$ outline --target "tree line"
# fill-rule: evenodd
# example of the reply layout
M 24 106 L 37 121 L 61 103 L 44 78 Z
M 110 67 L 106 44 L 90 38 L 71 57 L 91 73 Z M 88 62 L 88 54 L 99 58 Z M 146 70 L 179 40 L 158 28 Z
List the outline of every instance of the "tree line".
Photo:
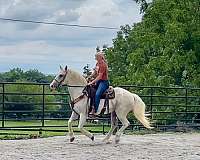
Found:
M 51 95 L 49 94 L 53 93 L 50 91 L 48 83 L 50 83 L 54 77 L 54 75 L 46 75 L 40 72 L 36 69 L 32 69 L 27 71 L 24 71 L 20 68 L 14 68 L 9 71 L 4 73 L 0 73 L 0 82 L 18 82 L 19 83 L 14 84 L 8 84 L 4 85 L 4 92 L 6 93 L 12 93 L 10 94 L 5 94 L 4 99 L 5 105 L 4 107 L 5 111 L 13 111 L 9 113 L 7 113 L 7 117 L 10 117 L 23 118 L 23 115 L 25 115 L 29 117 L 32 116 L 36 118 L 41 117 L 41 111 L 43 110 L 42 106 L 43 100 L 42 92 L 43 94 L 43 86 L 41 85 L 32 85 L 28 83 L 30 82 L 30 83 L 34 82 L 39 83 L 43 83 L 43 84 L 47 83 L 44 88 L 45 91 L 44 91 L 46 95 L 44 100 L 45 104 L 45 111 L 50 112 L 55 111 L 51 114 L 45 116 L 62 116 L 59 114 L 54 113 L 66 110 L 69 106 L 62 104 L 52 104 L 50 103 L 61 102 L 67 103 L 69 101 L 68 100 L 67 96 Z M 3 97 L 0 93 L 0 113 L 2 111 L 3 103 L 2 105 L 3 99 Z M 66 90 L 60 89 L 59 90 L 54 92 L 55 93 L 66 93 Z M 23 114 L 15 111 L 27 111 L 29 112 Z M 3 92 L 2 84 L 0 84 L 0 92 L 1 93 Z M 27 82 L 28 84 L 17 84 L 21 83 L 22 81 L 22 83 Z M 39 95 L 30 95 L 32 94 L 41 94 Z M 33 111 L 38 111 L 38 113 L 36 112 L 34 113 Z M 68 115 L 61 115 L 66 117 Z M 11 94 L 14 93 L 16 94 Z
M 4 73 L 0 73 L 0 82 L 31 82 L 46 83 L 50 83 L 54 77 L 53 75 L 46 75 L 42 73 L 36 69 L 31 69 L 27 71 L 24 71 L 20 68 L 14 68 L 9 71 Z

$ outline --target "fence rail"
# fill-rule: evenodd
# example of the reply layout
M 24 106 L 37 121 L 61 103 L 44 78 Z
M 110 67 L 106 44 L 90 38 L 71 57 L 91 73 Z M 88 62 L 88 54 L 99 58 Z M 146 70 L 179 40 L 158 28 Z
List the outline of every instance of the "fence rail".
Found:
M 2 82 L 0 84 L 0 130 L 28 130 L 32 131 L 35 130 L 55 131 L 59 132 L 63 131 L 67 131 L 67 124 L 66 122 L 69 118 L 71 111 L 68 101 L 69 99 L 69 95 L 66 86 L 58 92 L 55 93 L 50 91 L 47 83 L 24 83 Z M 137 94 L 143 99 L 147 106 L 146 112 L 149 114 L 154 126 L 161 129 L 174 128 L 182 126 L 187 126 L 196 128 L 200 127 L 200 88 L 169 87 L 145 86 L 124 85 L 119 87 L 121 87 Z M 101 132 L 105 133 L 105 129 L 110 123 L 109 117 L 106 117 L 98 119 L 99 123 L 97 124 L 93 124 L 94 119 L 90 119 L 85 127 L 90 127 L 91 131 Z M 143 127 L 141 125 L 130 113 L 129 118 L 131 122 L 129 129 L 139 129 Z M 95 127 L 102 127 L 102 130 L 95 131 Z M 30 122 L 26 126 L 24 122 Z M 58 122 L 58 121 L 62 121 L 62 125 Z M 72 86 L 76 88 L 81 86 Z M 50 121 L 54 122 L 53 126 Z

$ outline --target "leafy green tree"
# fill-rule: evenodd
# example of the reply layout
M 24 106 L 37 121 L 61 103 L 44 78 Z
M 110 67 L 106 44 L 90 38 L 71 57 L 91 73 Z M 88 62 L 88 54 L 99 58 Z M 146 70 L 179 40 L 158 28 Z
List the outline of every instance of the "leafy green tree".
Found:
M 25 72 L 20 68 L 13 68 L 15 69 L 11 69 L 9 72 L 1 73 L 0 74 L 0 82 L 11 82 L 22 81 L 20 82 L 26 81 L 31 82 L 46 83 L 50 83 L 54 77 L 53 75 L 46 75 L 40 72 L 36 69 L 31 69 Z
M 117 34 L 117 36 L 113 41 L 113 47 L 108 48 L 105 52 L 106 52 L 106 58 L 108 61 L 109 69 L 110 71 L 109 76 L 112 83 L 116 85 L 119 84 L 129 83 L 127 82 L 128 80 L 127 75 L 129 63 L 128 60 L 129 50 L 131 47 L 135 47 L 134 46 L 133 44 L 132 46 L 128 45 L 127 40 L 130 30 L 130 28 L 127 24 L 125 27 L 121 27 L 121 32 L 120 30 Z M 130 43 L 132 44 L 131 40 Z
M 5 90 L 6 93 L 16 93 L 19 95 L 6 95 L 5 98 L 6 102 L 8 102 L 11 104 L 6 105 L 6 109 L 9 110 L 42 110 L 42 106 L 43 96 L 41 95 L 29 95 L 32 94 L 41 94 L 42 92 L 42 86 L 36 85 L 32 85 L 28 84 L 28 85 L 17 84 L 11 85 L 6 85 Z M 51 96 L 45 96 L 45 102 L 55 102 L 55 97 Z M 47 109 L 56 109 L 57 106 L 53 106 L 49 105 Z M 47 92 L 46 90 L 45 92 Z
M 3 74 L 2 75 L 3 79 L 7 82 L 14 82 L 21 79 L 24 79 L 24 73 L 22 69 L 20 68 L 13 68 L 15 69 L 11 69 L 10 71 Z
M 5 109 L 11 111 L 15 111 L 19 110 L 30 111 L 42 110 L 42 103 L 43 99 L 42 95 L 36 96 L 38 95 L 30 95 L 33 94 L 42 94 L 42 87 L 41 85 L 19 84 L 15 83 L 17 84 L 6 84 L 5 87 L 5 93 L 17 93 L 15 94 L 6 94 L 5 97 L 4 101 L 6 102 Z M 47 82 L 51 82 L 53 78 L 53 76 L 51 75 L 47 75 L 47 76 L 35 69 L 24 72 L 22 69 L 18 68 L 13 68 L 15 69 L 11 69 L 9 72 L 1 73 L 0 76 L 1 82 L 26 82 L 24 83 L 31 82 L 36 82 L 40 83 Z M 58 110 L 62 107 L 60 105 L 50 104 L 46 105 L 46 103 L 56 102 L 57 98 L 56 96 L 52 95 L 45 95 L 45 109 L 46 111 L 51 110 Z M 50 93 L 50 91 L 47 86 L 46 88 L 45 86 L 45 93 Z M 2 88 L 2 84 L 0 87 L 0 93 L 4 92 L 3 91 Z M 2 103 L 2 94 L 0 94 L 0 103 Z M 0 110 L 2 110 L 2 104 L 0 104 Z M 22 115 L 20 114 L 22 113 L 18 114 L 18 118 Z
M 5 97 L 5 110 L 10 111 L 14 111 L 12 112 L 19 111 L 42 111 L 43 109 L 43 104 L 42 85 L 38 85 L 22 84 L 7 84 L 5 87 L 5 93 L 13 93 L 11 94 L 6 94 Z M 44 106 L 45 112 L 54 110 L 55 111 L 60 109 L 61 107 L 60 105 L 50 104 L 47 105 L 46 103 L 49 103 L 56 102 L 56 97 L 52 95 L 45 95 L 44 100 Z M 23 115 L 21 112 L 17 112 L 17 118 L 22 118 L 22 114 Z M 33 115 L 32 114 L 31 112 L 26 114 L 29 116 Z M 45 92 L 45 93 L 49 93 L 50 91 L 46 89 Z M 39 95 L 31 95 L 33 94 L 41 94 Z M 0 99 L 2 100 L 2 96 Z
M 113 47 L 108 48 L 106 51 L 106 56 L 111 71 L 109 75 L 112 83 L 115 85 L 124 84 L 129 84 L 145 86 L 172 86 L 195 87 L 200 87 L 200 17 L 200 5 L 198 0 L 153 0 L 144 10 L 142 21 L 133 25 L 132 27 L 128 26 L 123 26 L 113 41 Z M 161 106 L 153 108 L 156 111 L 161 111 L 165 108 L 165 111 L 174 112 L 184 111 L 186 107 L 181 107 L 177 105 L 185 105 L 185 101 L 170 99 L 166 100 L 157 98 L 153 98 L 154 102 L 160 104 L 167 104 L 172 103 L 178 106 L 174 108 Z M 180 91 L 158 90 L 153 94 L 160 95 L 166 95 L 170 96 L 185 95 L 185 91 L 179 92 Z M 166 118 L 174 118 L 174 120 L 168 123 L 174 123 L 176 119 L 182 118 L 187 119 L 195 116 L 190 114 L 186 115 L 179 115 L 179 117 L 169 117 L 172 115 L 166 115 L 158 113 L 153 115 L 153 117 Z M 139 91 L 134 90 L 135 93 L 148 95 L 151 93 L 151 89 L 137 90 Z M 141 4 L 143 0 L 137 0 L 137 2 Z M 200 103 L 192 102 L 192 104 L 198 105 Z M 193 108 L 192 111 L 197 111 L 197 108 Z M 149 99 L 144 101 L 148 103 Z
M 149 3 L 145 0 L 133 0 L 137 3 L 140 4 L 140 12 L 143 13 L 146 11 L 149 5 Z
M 199 2 L 194 0 L 186 0 L 182 1 L 172 0 L 155 0 L 146 8 L 143 18 L 141 22 L 133 25 L 133 27 L 125 26 L 121 28 L 113 42 L 113 46 L 107 50 L 106 54 L 111 70 L 111 79 L 114 84 L 129 83 L 140 85 L 178 86 L 191 86 L 196 87 L 200 86 L 199 75 L 200 77 L 199 48 L 200 33 L 199 10 Z
M 0 73 L 0 82 L 3 82 L 4 81 L 4 77 L 2 73 Z
M 42 83 L 46 82 L 47 82 L 46 78 L 44 74 L 35 69 L 31 70 L 30 70 L 24 73 L 24 75 L 27 81 L 33 82 L 37 82 L 41 83 L 44 82 Z

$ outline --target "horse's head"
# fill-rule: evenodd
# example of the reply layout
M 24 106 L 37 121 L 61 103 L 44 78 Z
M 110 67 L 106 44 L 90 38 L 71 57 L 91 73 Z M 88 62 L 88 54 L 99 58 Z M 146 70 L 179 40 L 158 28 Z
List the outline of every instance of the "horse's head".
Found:
M 67 69 L 67 65 L 64 70 L 60 65 L 60 71 L 59 72 L 51 83 L 50 86 L 51 89 L 55 89 L 64 84 L 65 83 L 65 79 L 67 75 L 68 70 Z

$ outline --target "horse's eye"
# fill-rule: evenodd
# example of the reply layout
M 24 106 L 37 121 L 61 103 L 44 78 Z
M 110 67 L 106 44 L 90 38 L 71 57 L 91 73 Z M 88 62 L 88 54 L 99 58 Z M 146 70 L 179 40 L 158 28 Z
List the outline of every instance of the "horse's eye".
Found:
M 64 75 L 59 75 L 60 78 L 64 77 L 62 76 Z

